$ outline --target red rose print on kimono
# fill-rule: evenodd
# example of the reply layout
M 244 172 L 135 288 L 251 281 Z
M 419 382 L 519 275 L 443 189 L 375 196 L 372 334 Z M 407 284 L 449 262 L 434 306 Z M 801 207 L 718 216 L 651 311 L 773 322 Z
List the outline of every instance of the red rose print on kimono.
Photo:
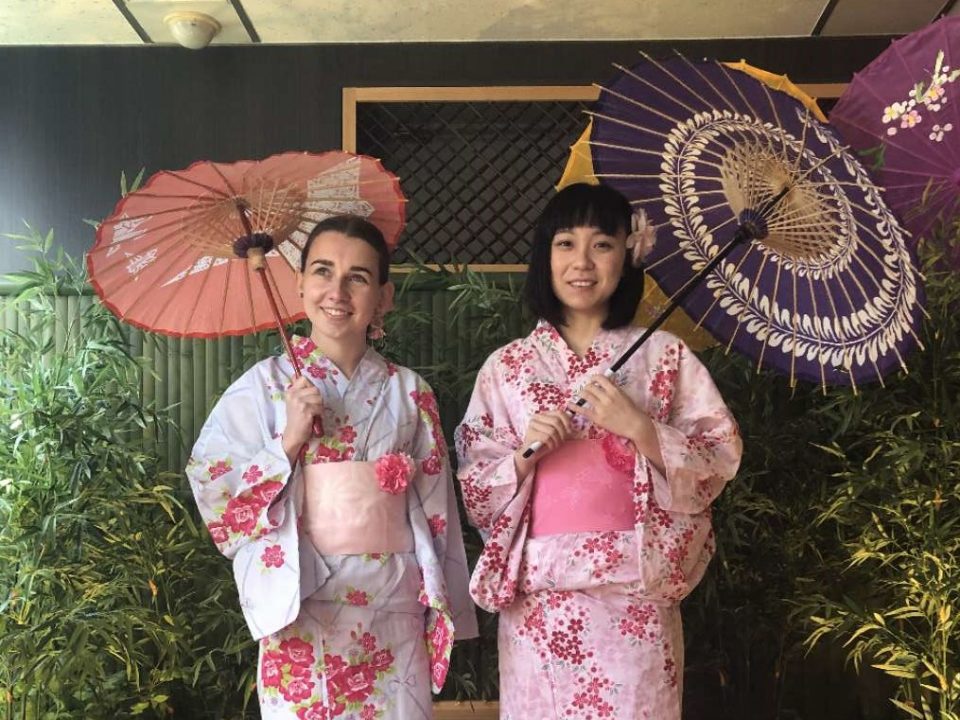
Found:
M 446 521 L 440 514 L 434 514 L 428 518 L 428 524 L 432 537 L 435 538 L 444 533 L 447 525 Z
M 211 481 L 216 479 L 226 474 L 232 470 L 231 462 L 227 459 L 217 461 L 209 465 L 207 469 L 207 473 Z
M 306 701 L 312 704 L 317 682 L 317 677 L 313 669 L 315 658 L 312 644 L 304 639 L 296 637 L 289 637 L 277 643 L 269 640 L 263 643 L 260 664 L 260 681 L 263 693 L 266 697 L 279 695 L 288 703 L 300 703 Z
M 307 451 L 305 455 L 307 464 L 317 464 L 331 462 L 347 461 L 352 460 L 355 454 L 355 449 L 337 439 L 328 436 L 321 439 L 315 447 Z
M 355 606 L 367 606 L 370 601 L 370 595 L 366 592 L 362 590 L 353 588 L 349 588 L 345 596 L 345 600 L 347 604 Z
M 298 720 L 331 720 L 333 716 L 329 714 L 325 706 L 322 702 L 316 702 L 307 707 L 302 707 L 297 710 L 297 716 Z
M 418 598 L 418 602 L 425 606 L 429 606 L 430 602 L 429 597 L 426 592 L 424 579 L 422 569 L 419 571 L 420 577 L 419 581 Z
M 297 341 L 291 344 L 293 353 L 298 359 L 303 360 L 307 359 L 316 349 L 316 344 L 308 337 L 302 337 Z
M 357 438 L 357 434 L 353 426 L 345 425 L 338 429 L 337 435 L 339 440 L 348 444 L 352 443 Z
M 289 658 L 278 652 L 265 652 L 261 657 L 260 677 L 263 687 L 279 687 L 283 678 L 283 670 L 284 664 L 289 664 Z
M 434 475 L 440 473 L 440 452 L 446 452 L 446 442 L 443 436 L 438 407 L 435 395 L 429 390 L 428 386 L 422 385 L 419 390 L 411 391 L 410 396 L 420 411 L 421 418 L 431 431 L 432 443 L 430 456 L 421 463 L 422 470 L 429 475 Z
M 311 697 L 316 683 L 312 680 L 302 677 L 292 677 L 285 686 L 281 685 L 280 690 L 282 697 L 289 702 L 294 703 L 305 700 Z
M 259 503 L 264 506 L 271 504 L 283 487 L 282 483 L 278 481 L 268 481 L 260 484 L 253 489 L 251 493 L 252 497 Z
M 394 662 L 394 657 L 391 651 L 387 649 L 379 649 L 374 652 L 371 657 L 370 664 L 373 669 L 379 672 L 387 671 Z
M 252 466 L 245 472 L 245 477 L 257 479 L 256 483 L 236 496 L 228 499 L 222 511 L 219 520 L 208 524 L 215 541 L 221 545 L 229 542 L 232 536 L 259 537 L 263 525 L 270 517 L 263 517 L 264 510 L 270 509 L 271 504 L 283 488 L 283 484 L 273 476 L 264 481 L 259 479 L 264 473 L 256 466 Z
M 452 648 L 452 620 L 446 612 L 433 612 L 429 617 L 426 630 L 426 644 L 428 653 L 430 657 L 431 677 L 435 692 L 442 688 L 449 668 L 449 660 Z
M 241 495 L 228 501 L 223 519 L 232 532 L 247 535 L 251 535 L 256 527 L 261 506 L 256 500 Z
M 312 377 L 316 379 L 323 380 L 327 378 L 328 374 L 327 368 L 315 365 L 311 365 L 306 368 L 307 373 Z
M 283 566 L 284 562 L 284 553 L 280 545 L 273 545 L 265 548 L 261 556 L 261 560 L 266 568 L 278 568 Z
M 299 665 L 311 665 L 315 659 L 312 644 L 299 638 L 291 638 L 280 642 L 280 651 L 293 663 Z
M 325 654 L 322 673 L 326 678 L 327 694 L 340 710 L 332 713 L 331 718 L 346 710 L 361 715 L 371 707 L 374 712 L 379 703 L 381 691 L 378 687 L 378 682 L 382 682 L 394 670 L 393 666 L 395 659 L 392 652 L 386 648 L 378 648 L 377 638 L 369 632 L 361 632 L 362 628 L 358 625 L 358 631 L 350 632 L 358 651 L 351 651 L 348 659 L 340 655 Z
M 328 677 L 334 674 L 347 665 L 343 657 L 339 655 L 328 654 L 324 654 L 323 665 L 323 669 Z
M 440 473 L 442 469 L 442 462 L 438 453 L 435 448 L 429 456 L 422 461 L 421 468 L 424 474 L 432 476 Z
M 417 407 L 424 411 L 431 418 L 439 419 L 439 414 L 437 402 L 433 393 L 421 387 L 421 389 L 410 392 L 410 395 Z
M 376 673 L 367 663 L 356 665 L 349 665 L 341 669 L 337 673 L 330 676 L 328 687 L 330 694 L 339 699 L 342 698 L 347 706 L 362 702 L 372 695 L 375 687 Z
M 449 667 L 449 660 L 445 658 L 441 659 L 434 659 L 431 665 L 431 679 L 432 683 L 435 688 L 442 688 L 445 682 Z
M 440 615 L 437 619 L 429 638 L 428 646 L 433 648 L 436 652 L 445 650 L 450 640 L 451 633 L 444 616 Z
M 321 353 L 311 338 L 300 338 L 293 347 L 294 354 L 303 361 L 304 371 L 313 378 L 322 379 L 339 374 L 339 370 L 332 364 L 328 358 Z
M 229 540 L 229 531 L 222 522 L 209 522 L 207 527 L 214 542 L 219 545 L 225 543 Z
M 255 485 L 263 475 L 263 471 L 256 465 L 251 465 L 242 475 L 243 480 L 249 485 Z
M 374 635 L 368 632 L 365 632 L 359 635 L 356 633 L 351 633 L 352 637 L 356 640 L 362 649 L 368 653 L 371 653 L 377 649 L 377 641 Z

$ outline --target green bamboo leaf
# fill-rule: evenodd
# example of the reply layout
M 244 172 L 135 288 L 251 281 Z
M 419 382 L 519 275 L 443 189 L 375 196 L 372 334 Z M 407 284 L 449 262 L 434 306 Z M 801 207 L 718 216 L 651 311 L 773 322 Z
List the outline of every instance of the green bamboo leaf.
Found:
M 924 715 L 917 711 L 914 707 L 896 699 L 891 699 L 892 704 L 905 712 L 912 717 L 919 718 L 920 720 L 924 720 Z

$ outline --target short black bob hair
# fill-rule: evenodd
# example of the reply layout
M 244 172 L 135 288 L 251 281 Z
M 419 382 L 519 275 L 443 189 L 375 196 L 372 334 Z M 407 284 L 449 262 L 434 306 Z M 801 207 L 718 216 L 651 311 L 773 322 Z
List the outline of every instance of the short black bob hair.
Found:
M 312 230 L 301 252 L 300 267 L 301 273 L 305 271 L 307 260 L 311 246 L 315 238 L 320 234 L 327 231 L 339 232 L 347 236 L 362 240 L 372 246 L 378 255 L 378 272 L 380 285 L 386 284 L 389 278 L 390 251 L 382 233 L 374 224 L 361 217 L 353 215 L 337 215 L 322 220 Z
M 630 204 L 622 194 L 609 186 L 582 184 L 569 185 L 551 198 L 544 208 L 534 229 L 533 243 L 524 290 L 524 298 L 533 315 L 556 326 L 565 325 L 564 308 L 553 290 L 551 276 L 551 253 L 553 238 L 557 232 L 578 227 L 594 227 L 611 236 L 630 232 L 633 211 Z M 643 292 L 643 268 L 633 267 L 627 251 L 622 278 L 609 301 L 607 316 L 601 326 L 605 329 L 614 329 L 626 326 L 632 321 Z

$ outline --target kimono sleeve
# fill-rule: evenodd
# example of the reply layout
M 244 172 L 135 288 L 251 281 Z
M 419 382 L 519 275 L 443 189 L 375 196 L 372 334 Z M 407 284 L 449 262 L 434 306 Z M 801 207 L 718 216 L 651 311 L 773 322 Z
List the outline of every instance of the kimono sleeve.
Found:
M 412 397 L 419 410 L 419 421 L 412 448 L 416 467 L 414 479 L 417 500 L 421 505 L 437 560 L 441 569 L 455 629 L 455 639 L 459 640 L 478 636 L 478 630 L 475 610 L 468 591 L 469 574 L 457 502 L 450 469 L 448 449 L 442 429 L 436 398 L 428 384 L 420 378 Z
M 479 530 L 485 544 L 471 578 L 470 594 L 479 606 L 491 612 L 496 612 L 513 604 L 520 581 L 524 542 L 528 534 L 530 517 L 529 504 L 533 483 L 518 476 L 512 453 L 521 446 L 522 438 L 510 415 L 496 353 L 481 368 L 465 418 L 456 431 L 460 479 L 468 520 Z
M 498 369 L 497 353 L 487 360 L 478 373 L 473 393 L 464 418 L 455 433 L 459 469 L 457 475 L 461 484 L 468 521 L 479 530 L 484 540 L 488 538 L 498 518 L 516 497 L 522 478 L 518 479 L 513 454 L 522 444 L 522 431 L 514 426 L 504 392 L 503 380 Z
M 274 501 L 287 484 L 292 469 L 283 449 L 273 410 L 273 405 L 262 382 L 258 382 L 258 368 L 254 367 L 227 389 L 207 419 L 194 446 L 186 471 L 200 514 L 219 550 L 231 560 L 243 546 L 259 539 L 282 523 L 287 510 L 284 503 Z
M 736 421 L 726 406 L 706 368 L 682 342 L 677 342 L 668 353 L 667 365 L 658 372 L 651 387 L 652 394 L 660 396 L 661 417 L 653 420 L 664 464 L 663 474 L 647 462 L 652 481 L 656 502 L 666 511 L 693 514 L 704 512 L 738 470 L 742 452 L 742 442 Z
M 454 639 L 465 639 L 478 635 L 476 616 L 467 590 L 468 572 L 449 465 L 447 446 L 443 436 L 436 399 L 428 385 L 417 377 L 417 385 L 410 395 L 417 408 L 417 422 L 411 449 L 416 466 L 408 501 L 418 563 L 422 573 L 421 601 L 427 608 L 424 637 L 430 660 L 431 684 L 434 693 L 440 693 L 446 677 Z

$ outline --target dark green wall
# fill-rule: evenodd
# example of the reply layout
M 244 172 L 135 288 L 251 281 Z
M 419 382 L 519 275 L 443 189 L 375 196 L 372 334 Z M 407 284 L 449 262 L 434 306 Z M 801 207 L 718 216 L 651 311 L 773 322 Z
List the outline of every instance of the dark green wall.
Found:
M 609 76 L 611 62 L 634 63 L 640 48 L 659 56 L 677 49 L 694 57 L 707 56 L 728 60 L 745 59 L 761 67 L 790 75 L 796 81 L 843 82 L 887 46 L 888 38 L 799 38 L 795 39 L 667 42 L 590 42 L 273 46 L 214 47 L 197 52 L 171 47 L 0 47 L 0 233 L 19 231 L 23 219 L 42 229 L 55 228 L 59 243 L 78 257 L 92 240 L 91 229 L 80 221 L 85 217 L 101 218 L 110 212 L 117 198 L 119 171 L 179 169 L 200 158 L 227 161 L 260 157 L 290 149 L 320 151 L 340 147 L 342 86 L 441 85 L 586 84 Z M 0 274 L 24 264 L 9 242 L 0 241 Z

